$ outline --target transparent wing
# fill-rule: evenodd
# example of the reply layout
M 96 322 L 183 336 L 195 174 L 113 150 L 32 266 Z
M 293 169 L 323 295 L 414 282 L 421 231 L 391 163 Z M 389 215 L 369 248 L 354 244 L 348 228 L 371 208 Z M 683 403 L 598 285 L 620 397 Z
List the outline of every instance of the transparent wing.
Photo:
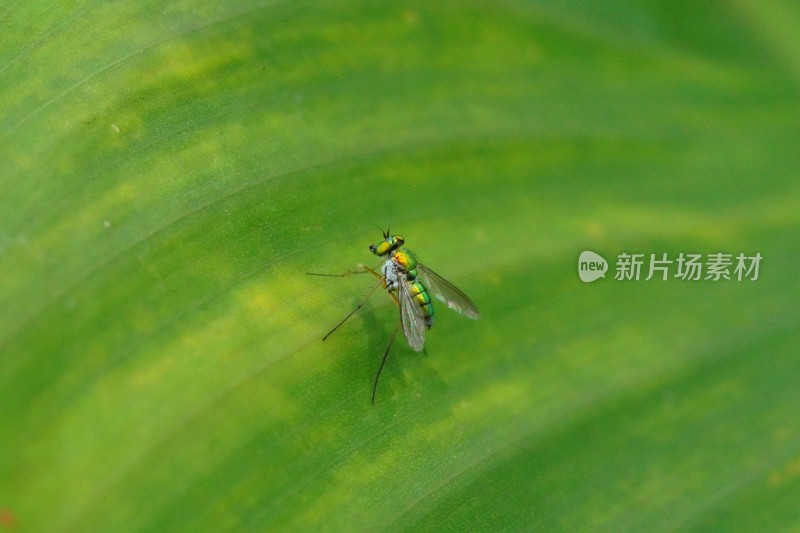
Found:
M 459 289 L 427 267 L 418 262 L 417 267 L 418 273 L 426 287 L 441 301 L 447 304 L 447 306 L 462 315 L 472 319 L 478 319 L 480 315 L 475 305 L 469 297 Z
M 404 335 L 410 346 L 416 351 L 422 351 L 425 339 L 425 333 L 427 328 L 424 313 L 421 307 L 415 303 L 409 291 L 409 283 L 403 279 L 398 286 L 398 297 L 400 304 L 401 323 Z

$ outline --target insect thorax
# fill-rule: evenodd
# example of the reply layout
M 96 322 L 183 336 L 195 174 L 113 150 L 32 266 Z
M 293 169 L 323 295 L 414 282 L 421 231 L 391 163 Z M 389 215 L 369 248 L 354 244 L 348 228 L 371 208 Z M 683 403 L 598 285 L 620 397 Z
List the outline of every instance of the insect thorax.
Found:
M 406 274 L 406 278 L 410 281 L 416 280 L 417 274 L 417 259 L 413 252 L 407 249 L 403 248 L 395 251 L 390 258 L 400 270 Z

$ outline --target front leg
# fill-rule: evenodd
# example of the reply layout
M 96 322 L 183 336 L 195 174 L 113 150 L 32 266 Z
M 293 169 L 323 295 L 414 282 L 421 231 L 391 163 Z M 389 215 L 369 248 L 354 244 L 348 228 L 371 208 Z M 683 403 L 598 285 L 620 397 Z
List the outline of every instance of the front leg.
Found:
M 378 278 L 382 278 L 381 274 L 377 272 L 373 269 L 364 265 L 359 265 L 357 268 L 343 273 L 337 274 L 320 273 L 306 272 L 307 275 L 321 276 L 326 277 L 346 277 L 355 274 L 362 274 L 369 273 L 373 275 Z

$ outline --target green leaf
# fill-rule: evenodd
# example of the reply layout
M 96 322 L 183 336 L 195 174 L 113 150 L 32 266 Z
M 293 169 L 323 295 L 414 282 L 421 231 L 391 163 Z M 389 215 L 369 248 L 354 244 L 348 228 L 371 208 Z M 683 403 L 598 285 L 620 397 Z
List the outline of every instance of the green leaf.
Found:
M 774 531 L 800 528 L 800 361 L 797 356 L 800 134 L 800 8 L 785 0 L 721 3 L 612 0 L 607 2 L 234 2 L 31 2 L 8 1 L 0 12 L 0 527 L 23 531 L 208 530 L 723 530 Z M 313 278 L 305 272 L 338 273 L 377 262 L 366 247 L 380 238 L 373 224 L 400 232 L 419 258 L 472 296 L 482 319 L 466 320 L 438 304 L 424 353 L 415 353 L 398 337 L 382 375 L 375 407 L 370 405 L 371 383 L 399 312 L 381 291 L 324 343 L 321 339 L 377 281 L 373 277 Z M 614 260 L 624 252 L 676 256 L 680 253 L 763 255 L 758 280 L 614 280 Z M 613 264 L 605 279 L 584 285 L 575 272 L 579 253 L 595 250 Z

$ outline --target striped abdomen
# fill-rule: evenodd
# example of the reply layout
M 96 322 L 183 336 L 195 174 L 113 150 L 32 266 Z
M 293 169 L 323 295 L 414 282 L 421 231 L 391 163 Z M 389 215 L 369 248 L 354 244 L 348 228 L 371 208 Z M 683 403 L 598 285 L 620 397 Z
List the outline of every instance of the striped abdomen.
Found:
M 412 298 L 413 304 L 419 306 L 421 309 L 425 318 L 426 325 L 429 329 L 433 324 L 434 310 L 428 290 L 422 283 L 415 279 L 409 281 L 409 292 Z

